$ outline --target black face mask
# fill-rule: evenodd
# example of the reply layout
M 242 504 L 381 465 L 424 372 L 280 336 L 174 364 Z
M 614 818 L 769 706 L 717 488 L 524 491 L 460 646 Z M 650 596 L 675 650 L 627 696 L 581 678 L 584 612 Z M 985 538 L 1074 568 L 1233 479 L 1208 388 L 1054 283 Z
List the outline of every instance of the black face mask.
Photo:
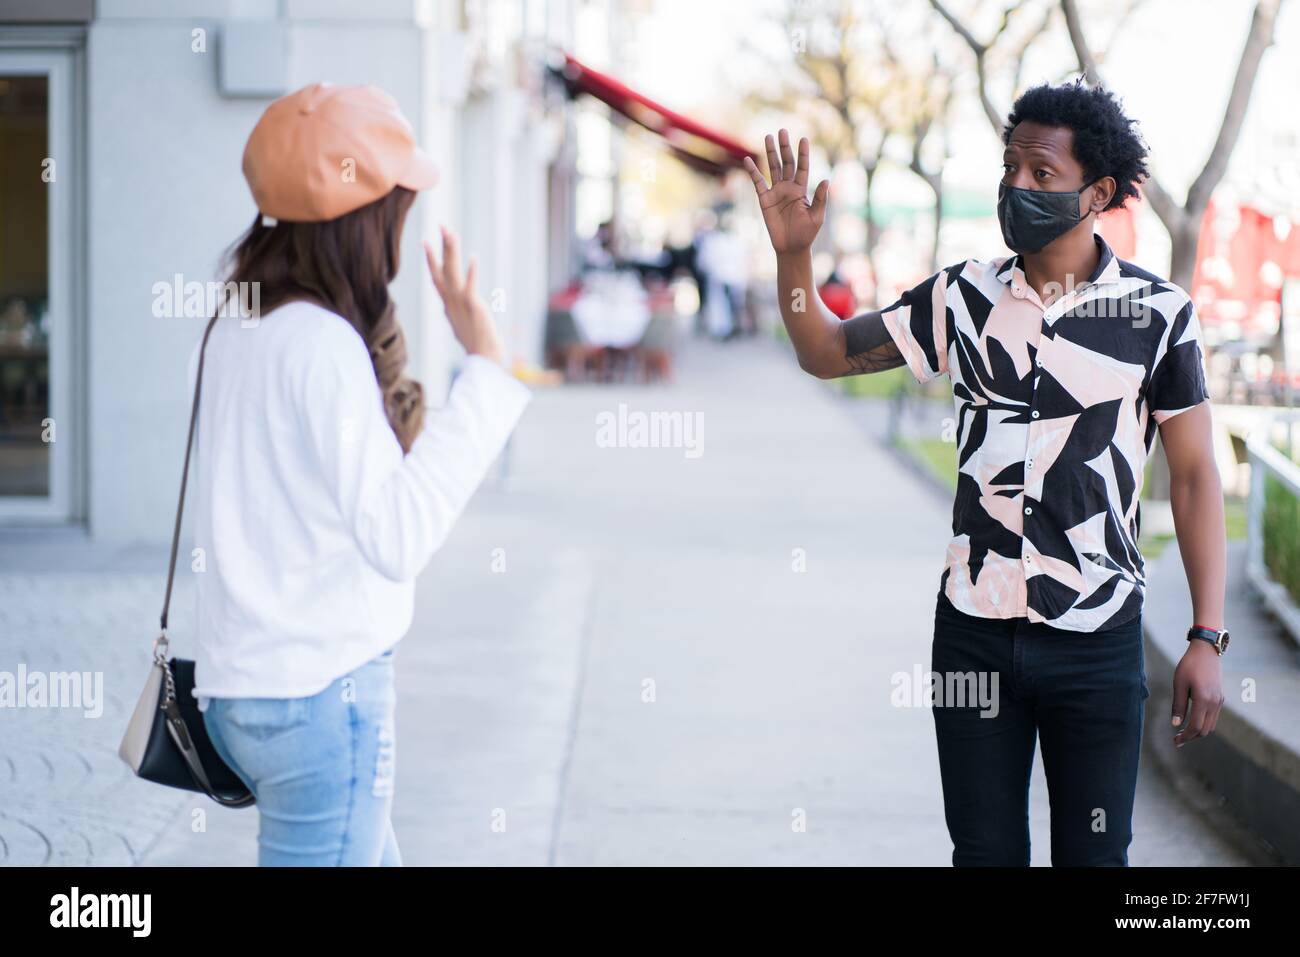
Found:
M 1079 209 L 1081 194 L 1091 183 L 1078 191 L 1053 192 L 1012 187 L 999 184 L 997 211 L 1004 239 L 1009 248 L 1018 253 L 1035 253 L 1077 225 L 1081 220 Z

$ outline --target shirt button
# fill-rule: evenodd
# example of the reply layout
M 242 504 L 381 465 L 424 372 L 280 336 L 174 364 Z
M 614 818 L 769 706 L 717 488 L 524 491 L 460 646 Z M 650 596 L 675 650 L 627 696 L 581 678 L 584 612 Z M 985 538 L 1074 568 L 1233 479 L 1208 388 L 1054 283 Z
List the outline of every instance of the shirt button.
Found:
M 1035 363 L 1038 367 L 1042 367 L 1043 365 L 1041 358 L 1036 358 Z
M 1031 410 L 1031 418 L 1035 419 L 1039 418 L 1040 414 L 1038 410 Z
M 1028 459 L 1026 462 L 1026 467 L 1030 469 L 1032 469 L 1033 461 L 1032 459 Z
M 1032 513 L 1032 508 L 1030 507 L 1025 507 L 1024 512 L 1025 515 L 1031 515 Z

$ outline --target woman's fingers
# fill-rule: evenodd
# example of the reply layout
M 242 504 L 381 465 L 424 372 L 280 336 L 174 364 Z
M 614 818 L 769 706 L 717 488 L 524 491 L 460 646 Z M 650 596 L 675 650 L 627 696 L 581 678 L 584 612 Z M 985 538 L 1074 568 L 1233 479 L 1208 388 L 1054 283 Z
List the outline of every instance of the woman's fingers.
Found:
M 458 241 L 453 233 L 442 226 L 441 230 L 443 249 L 443 257 L 440 263 L 432 245 L 427 241 L 423 242 L 429 269 L 436 289 L 445 301 L 450 297 L 460 297 L 471 293 L 477 269 L 475 259 L 470 259 L 466 275 L 462 278 L 460 273 Z
M 459 284 L 460 270 L 458 242 L 454 234 L 444 227 L 442 229 L 444 260 L 444 275 L 454 284 Z
M 432 244 L 426 240 L 423 243 L 427 264 L 431 277 L 436 289 L 442 297 L 445 293 L 445 289 L 441 274 L 441 268 L 437 260 Z

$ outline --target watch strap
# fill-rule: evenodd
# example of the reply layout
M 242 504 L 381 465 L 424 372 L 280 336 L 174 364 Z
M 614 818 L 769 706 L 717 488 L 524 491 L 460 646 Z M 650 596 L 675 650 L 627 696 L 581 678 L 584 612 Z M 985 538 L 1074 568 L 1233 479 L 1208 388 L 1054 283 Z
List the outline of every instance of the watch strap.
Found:
M 1218 653 L 1222 655 L 1226 647 L 1226 630 L 1218 630 L 1196 625 L 1192 625 L 1187 634 L 1187 640 L 1203 640 L 1213 645 Z

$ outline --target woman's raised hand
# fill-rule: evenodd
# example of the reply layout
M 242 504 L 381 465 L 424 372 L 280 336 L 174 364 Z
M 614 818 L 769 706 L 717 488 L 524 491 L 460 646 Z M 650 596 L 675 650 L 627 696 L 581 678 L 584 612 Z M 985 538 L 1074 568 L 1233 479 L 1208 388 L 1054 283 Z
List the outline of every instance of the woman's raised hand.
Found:
M 810 204 L 807 195 L 810 144 L 807 138 L 799 139 L 797 160 L 791 149 L 788 131 L 782 128 L 779 132 L 780 154 L 775 140 L 770 134 L 765 138 L 766 152 L 773 183 L 769 186 L 752 158 L 745 158 L 744 165 L 754 183 L 766 227 L 776 254 L 799 253 L 809 249 L 824 221 L 829 187 L 828 180 L 819 182 Z
M 423 243 L 432 280 L 442 300 L 455 337 L 467 353 L 482 356 L 498 363 L 502 362 L 503 352 L 501 341 L 492 318 L 486 306 L 474 291 L 476 264 L 472 257 L 462 278 L 460 271 L 458 240 L 444 227 L 441 231 L 443 244 L 443 260 L 439 263 L 432 245 L 427 241 Z

